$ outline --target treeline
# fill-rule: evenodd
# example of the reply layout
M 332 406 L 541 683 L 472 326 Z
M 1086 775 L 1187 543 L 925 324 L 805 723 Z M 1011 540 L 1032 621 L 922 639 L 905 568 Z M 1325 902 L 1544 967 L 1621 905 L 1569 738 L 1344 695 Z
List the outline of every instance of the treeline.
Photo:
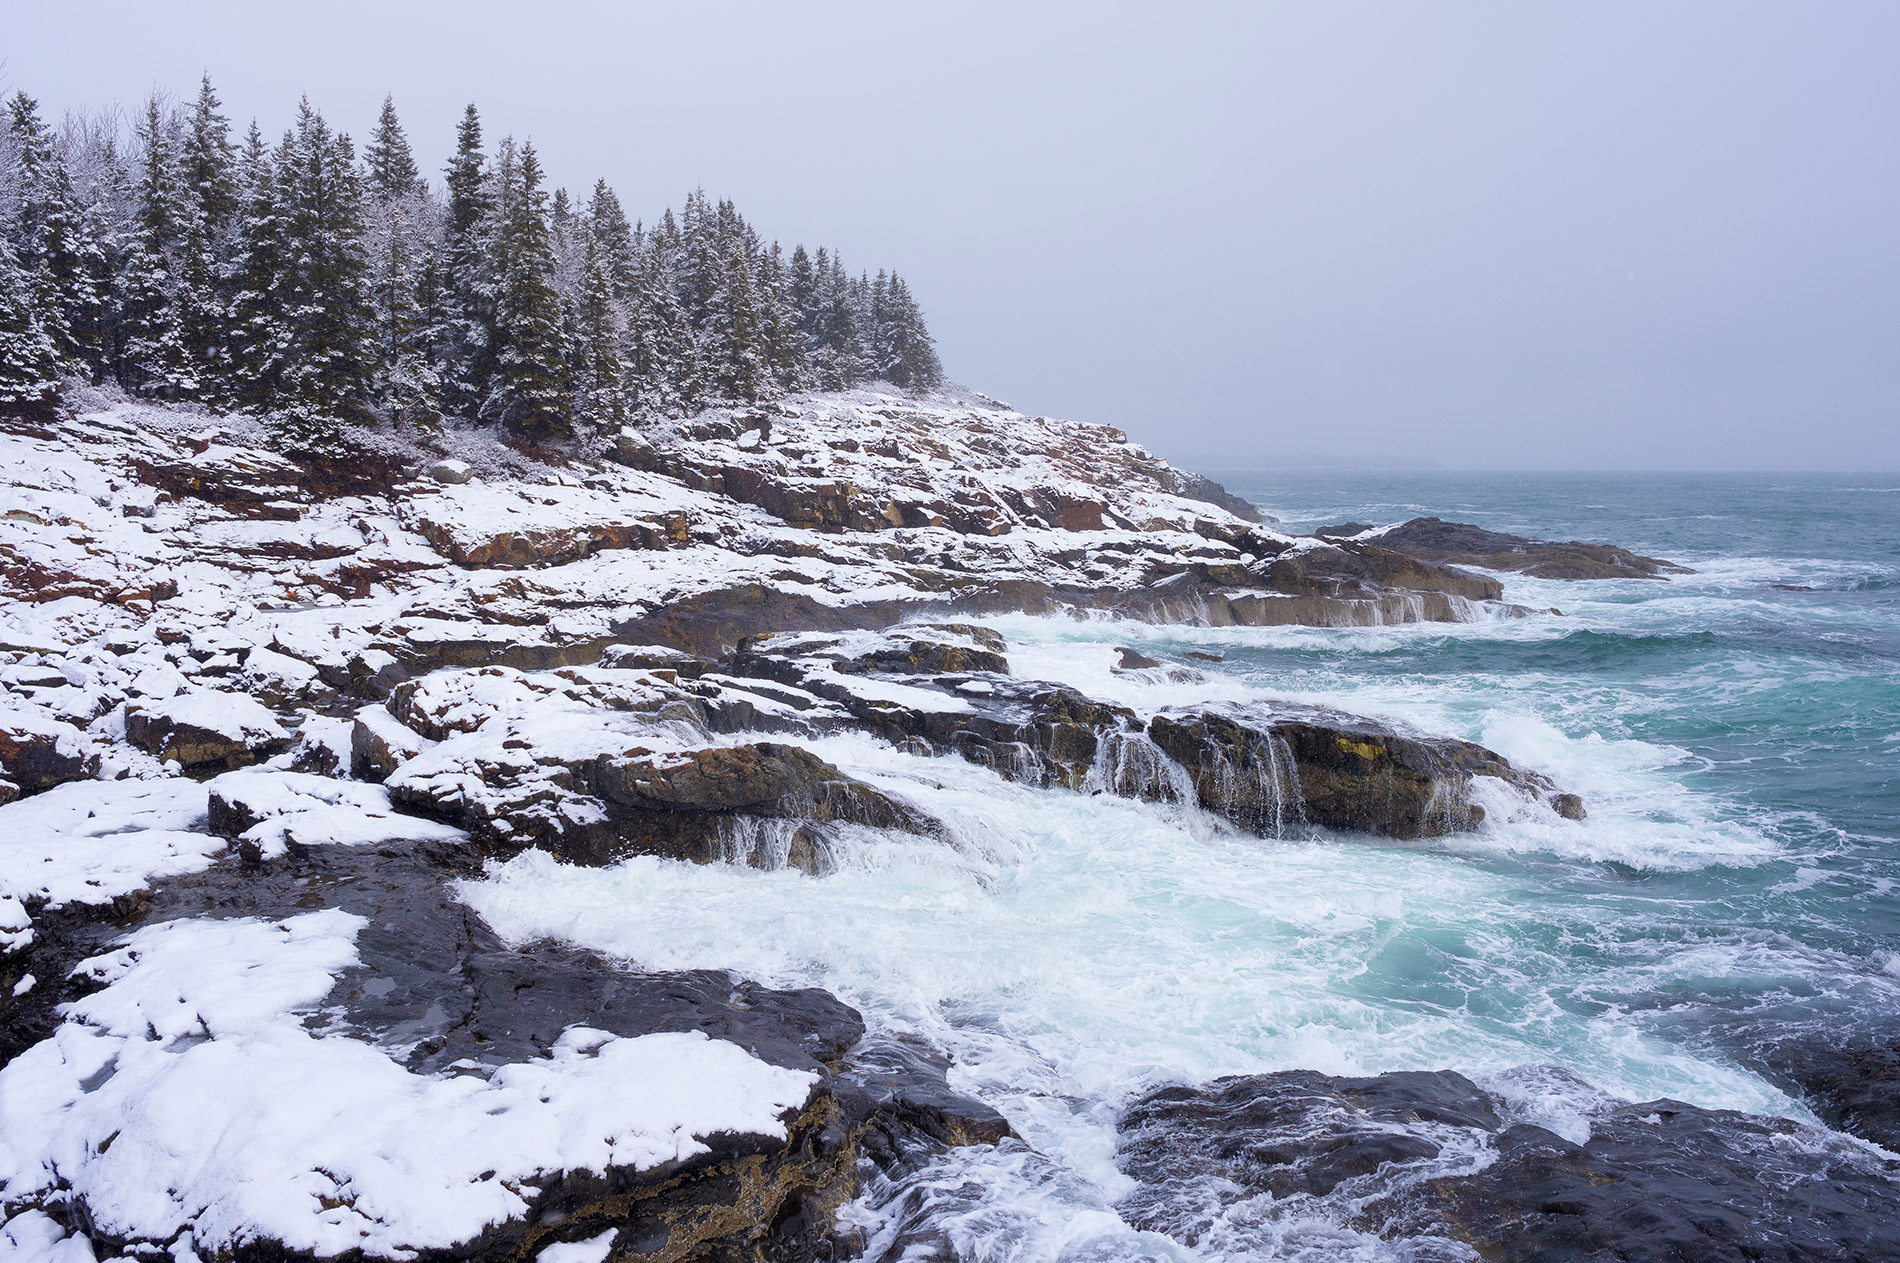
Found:
M 255 123 L 237 140 L 207 77 L 189 108 L 150 99 L 128 133 L 116 115 L 70 118 L 54 130 L 23 91 L 10 98 L 0 149 L 0 408 L 30 409 L 51 404 L 62 376 L 83 376 L 152 397 L 264 414 L 287 449 L 319 453 L 350 423 L 405 422 L 428 429 L 453 416 L 553 438 L 805 388 L 835 389 L 873 378 L 916 389 L 938 384 L 942 372 L 919 306 L 896 273 L 849 275 L 835 251 L 768 244 L 730 203 L 696 193 L 650 226 L 632 223 L 604 179 L 581 200 L 547 189 L 534 146 L 504 139 L 488 153 L 476 107 L 468 106 L 440 183 L 424 177 L 390 100 L 362 153 L 304 100 L 293 126 L 271 145 Z

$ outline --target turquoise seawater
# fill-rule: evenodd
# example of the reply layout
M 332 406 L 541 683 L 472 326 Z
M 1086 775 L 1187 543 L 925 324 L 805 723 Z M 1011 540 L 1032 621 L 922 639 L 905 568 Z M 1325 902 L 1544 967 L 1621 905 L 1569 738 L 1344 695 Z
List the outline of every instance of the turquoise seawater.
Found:
M 1429 514 L 1538 537 L 1611 542 L 1695 568 L 1668 581 L 1562 582 L 1503 576 L 1507 599 L 1562 615 L 1369 629 L 1185 628 L 1016 616 L 997 620 L 1017 675 L 1065 681 L 1143 711 L 1220 699 L 1310 699 L 1480 741 L 1584 795 L 1591 815 L 1579 824 L 1500 800 L 1478 833 L 1407 844 L 1321 834 L 1274 841 L 1234 835 L 1185 810 L 1013 785 L 958 759 L 916 759 L 860 737 L 817 742 L 823 756 L 946 819 L 957 845 L 868 836 L 826 877 L 635 859 L 608 870 L 569 869 L 530 851 L 464 891 L 504 936 L 565 938 L 653 968 L 728 967 L 770 983 L 824 986 L 860 1008 L 875 1032 L 924 1041 L 953 1058 L 952 1082 L 1001 1108 L 1032 1148 L 956 1150 L 902 1189 L 871 1190 L 854 1209 L 875 1241 L 918 1205 L 967 1259 L 1411 1257 L 1348 1226 L 1351 1207 L 1289 1205 L 1229 1225 L 1231 1236 L 1193 1249 L 1127 1228 L 1113 1208 L 1129 1187 L 1114 1164 L 1115 1116 L 1133 1094 L 1159 1083 L 1298 1067 L 1340 1074 L 1455 1067 L 1559 1128 L 1587 1111 L 1587 1093 L 1554 1065 L 1616 1096 L 1807 1116 L 1804 1104 L 1750 1058 L 1749 1048 L 1799 1035 L 1900 1030 L 1900 477 L 1714 477 L 1226 472 L 1224 482 L 1297 531 L 1351 519 L 1380 525 Z M 1118 644 L 1183 664 L 1189 651 L 1224 655 L 1177 682 L 1114 673 Z

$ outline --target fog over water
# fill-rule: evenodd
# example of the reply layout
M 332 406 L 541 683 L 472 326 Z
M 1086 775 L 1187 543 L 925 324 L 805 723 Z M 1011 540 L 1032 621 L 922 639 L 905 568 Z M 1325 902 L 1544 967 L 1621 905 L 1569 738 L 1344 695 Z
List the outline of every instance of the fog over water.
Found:
M 784 241 L 835 242 L 856 267 L 897 266 L 926 307 L 950 375 L 1027 409 L 1117 424 L 1164 453 L 1231 468 L 1313 454 L 1408 465 L 1574 468 L 1900 469 L 1900 7 L 1843 4 L 1203 5 L 1187 13 L 1120 4 L 966 4 L 924 10 L 872 4 L 306 6 L 285 12 L 234 3 L 17 7 L 6 19 L 4 78 L 48 110 L 136 100 L 154 86 L 188 95 L 209 70 L 234 118 L 281 130 L 302 92 L 360 139 L 391 92 L 428 168 L 438 171 L 463 103 L 478 101 L 491 136 L 533 137 L 556 181 L 582 189 L 604 174 L 634 214 L 650 217 L 702 184 Z

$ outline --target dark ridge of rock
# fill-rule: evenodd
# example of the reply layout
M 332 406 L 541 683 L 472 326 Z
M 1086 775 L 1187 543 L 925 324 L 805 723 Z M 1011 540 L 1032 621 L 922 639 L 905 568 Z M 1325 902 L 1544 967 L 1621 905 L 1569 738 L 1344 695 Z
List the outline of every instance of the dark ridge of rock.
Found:
M 1274 523 L 1277 519 L 1265 514 L 1250 502 L 1230 492 L 1221 484 L 1203 475 L 1186 471 L 1177 471 L 1173 489 L 1175 494 L 1221 508 L 1250 523 Z
M 1315 707 L 1280 706 L 1268 711 L 1257 708 L 1226 708 L 1158 713 L 1147 730 L 1156 747 L 1188 771 L 1199 804 L 1258 836 L 1285 837 L 1308 824 L 1404 839 L 1432 837 L 1476 827 L 1484 819 L 1483 807 L 1468 800 L 1470 781 L 1477 776 L 1493 776 L 1549 802 L 1553 788 L 1547 778 L 1515 768 L 1503 757 L 1476 744 L 1451 738 L 1412 736 L 1376 722 Z M 1574 795 L 1560 795 L 1551 808 L 1573 819 L 1582 817 L 1582 802 Z M 1159 785 L 1150 796 L 1165 796 Z
M 857 825 L 936 837 L 942 824 L 839 770 L 801 747 L 765 742 L 684 750 L 627 737 L 617 753 L 563 756 L 535 750 L 524 740 L 510 762 L 474 754 L 446 776 L 394 776 L 387 782 L 393 805 L 467 830 L 484 844 L 515 850 L 534 845 L 575 863 L 601 866 L 638 853 L 708 863 L 732 859 L 768 869 L 787 865 L 815 873 L 827 870 L 830 840 L 837 825 Z
M 1317 529 L 1312 532 L 1315 537 L 1323 539 L 1332 539 L 1349 538 L 1373 529 L 1372 525 L 1356 522 L 1347 522 Z
M 1230 1251 L 1249 1232 L 1268 1243 L 1277 1222 L 1325 1209 L 1360 1230 L 1424 1251 L 1432 1240 L 1469 1245 L 1485 1260 L 1737 1263 L 1900 1260 L 1900 1220 L 1891 1213 L 1900 1195 L 1900 1168 L 1837 1136 L 1799 1123 L 1662 1101 L 1602 1104 L 1589 1116 L 1590 1138 L 1578 1145 L 1534 1124 L 1512 1121 L 1508 1107 L 1451 1071 L 1344 1078 L 1294 1071 L 1218 1080 L 1202 1088 L 1170 1087 L 1146 1094 L 1123 1115 L 1120 1164 L 1139 1186 L 1119 1207 L 1130 1222 L 1194 1245 L 1218 1230 Z
M 1521 617 L 1534 612 L 1522 606 L 1472 603 L 1497 601 L 1503 589 L 1498 581 L 1419 561 L 1388 550 L 1353 544 L 1354 552 L 1327 548 L 1327 558 L 1271 561 L 1253 567 L 1192 567 L 1149 584 L 1126 588 L 1086 588 L 1023 580 L 971 579 L 968 585 L 944 594 L 836 605 L 758 584 L 745 584 L 688 597 L 615 625 L 615 637 L 624 642 L 662 645 L 712 659 L 730 652 L 748 637 L 784 631 L 878 630 L 914 621 L 939 621 L 1011 613 L 1084 615 L 1099 611 L 1148 622 L 1194 626 L 1278 626 L 1361 627 L 1425 621 L 1464 622 L 1488 616 Z M 442 665 L 474 665 L 492 660 L 531 670 L 590 661 L 582 646 L 554 661 L 474 656 Z
M 806 1105 L 785 1119 L 788 1137 L 719 1134 L 703 1137 L 712 1152 L 651 1170 L 547 1171 L 527 1215 L 496 1225 L 454 1249 L 421 1251 L 424 1263 L 520 1263 L 554 1242 L 587 1240 L 613 1230 L 615 1259 L 657 1258 L 686 1263 L 755 1259 L 800 1263 L 846 1257 L 857 1248 L 855 1234 L 836 1225 L 836 1210 L 856 1194 L 861 1173 L 885 1163 L 913 1167 L 948 1145 L 994 1143 L 1012 1134 L 1000 1114 L 949 1089 L 942 1058 L 881 1039 L 861 1048 L 864 1026 L 857 1012 L 819 989 L 776 990 L 718 971 L 645 974 L 583 950 L 544 944 L 512 950 L 450 892 L 449 879 L 479 876 L 483 847 L 406 843 L 399 847 L 312 847 L 262 865 L 229 859 L 200 874 L 178 878 L 112 914 L 78 921 L 58 953 L 64 968 L 35 990 L 49 997 L 31 1016 L 11 1011 L 0 1044 L 10 1057 L 57 1025 L 51 995 L 70 1000 L 99 985 L 68 977 L 73 962 L 104 949 L 123 930 L 184 917 L 283 917 L 334 906 L 367 919 L 356 940 L 361 966 L 345 972 L 324 1004 L 329 1034 L 377 1042 L 418 1074 L 487 1073 L 501 1065 L 546 1056 L 563 1031 L 579 1024 L 623 1036 L 695 1030 L 737 1044 L 766 1062 L 821 1075 Z M 308 1256 L 261 1239 L 238 1248 L 233 1258 L 314 1263 Z M 94 1233 L 95 1245 L 129 1252 L 147 1244 Z M 48 935 L 36 960 L 46 968 L 55 936 Z M 83 1204 L 60 1212 L 85 1223 Z
M 605 803 L 613 830 L 603 845 L 578 845 L 580 838 L 563 838 L 559 853 L 579 863 L 606 864 L 627 854 L 655 854 L 704 862 L 727 858 L 744 831 L 739 820 L 853 824 L 930 836 L 941 832 L 939 823 L 851 777 L 799 746 L 761 742 L 735 746 L 715 746 L 691 752 L 685 759 L 628 757 L 600 760 L 592 767 L 587 787 Z M 754 862 L 783 862 L 813 873 L 822 869 L 823 831 L 793 826 L 785 835 L 786 857 L 750 855 Z
M 1671 562 L 1639 555 L 1619 547 L 1578 542 L 1552 542 L 1490 531 L 1473 525 L 1447 522 L 1435 517 L 1410 520 L 1379 535 L 1376 542 L 1380 546 L 1429 562 L 1480 566 L 1488 569 L 1515 571 L 1541 578 L 1572 580 L 1595 579 L 1663 578 L 1670 574 L 1688 574 L 1694 571 Z
M 1436 592 L 1476 601 L 1495 601 L 1502 597 L 1502 585 L 1497 580 L 1468 573 L 1394 548 L 1382 539 L 1376 543 L 1339 541 L 1276 558 L 1266 566 L 1267 576 L 1275 590 L 1295 595 L 1346 597 L 1369 594 L 1388 588 L 1411 592 Z
M 940 633 L 926 638 L 904 638 L 902 628 L 896 629 L 882 645 L 868 652 L 836 661 L 835 670 L 851 674 L 930 675 L 981 672 L 1009 674 L 1003 638 L 993 630 L 964 623 L 915 625 L 918 631 Z
M 1129 647 L 1117 647 L 1116 651 L 1118 658 L 1115 669 L 1120 671 L 1158 668 L 1162 665 L 1160 661 Z

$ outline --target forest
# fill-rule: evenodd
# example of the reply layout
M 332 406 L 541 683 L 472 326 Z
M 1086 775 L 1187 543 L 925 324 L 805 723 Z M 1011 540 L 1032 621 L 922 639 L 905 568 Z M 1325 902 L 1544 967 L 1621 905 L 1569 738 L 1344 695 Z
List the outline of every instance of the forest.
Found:
M 910 390 L 936 386 L 943 373 L 920 308 L 897 272 L 849 274 L 836 250 L 769 243 L 731 204 L 696 191 L 650 224 L 632 221 L 604 178 L 581 198 L 548 186 L 535 146 L 505 137 L 488 150 L 476 106 L 468 105 L 440 180 L 423 173 L 390 98 L 362 151 L 305 99 L 292 124 L 273 145 L 254 122 L 237 137 L 208 76 L 190 105 L 152 96 L 129 121 L 118 109 L 69 115 L 55 128 L 23 89 L 8 99 L 0 143 L 0 409 L 27 413 L 54 407 L 63 379 L 115 384 L 136 396 L 258 414 L 286 452 L 322 455 L 350 425 L 409 425 L 428 432 L 453 419 L 558 440 L 706 407 L 881 379 Z

